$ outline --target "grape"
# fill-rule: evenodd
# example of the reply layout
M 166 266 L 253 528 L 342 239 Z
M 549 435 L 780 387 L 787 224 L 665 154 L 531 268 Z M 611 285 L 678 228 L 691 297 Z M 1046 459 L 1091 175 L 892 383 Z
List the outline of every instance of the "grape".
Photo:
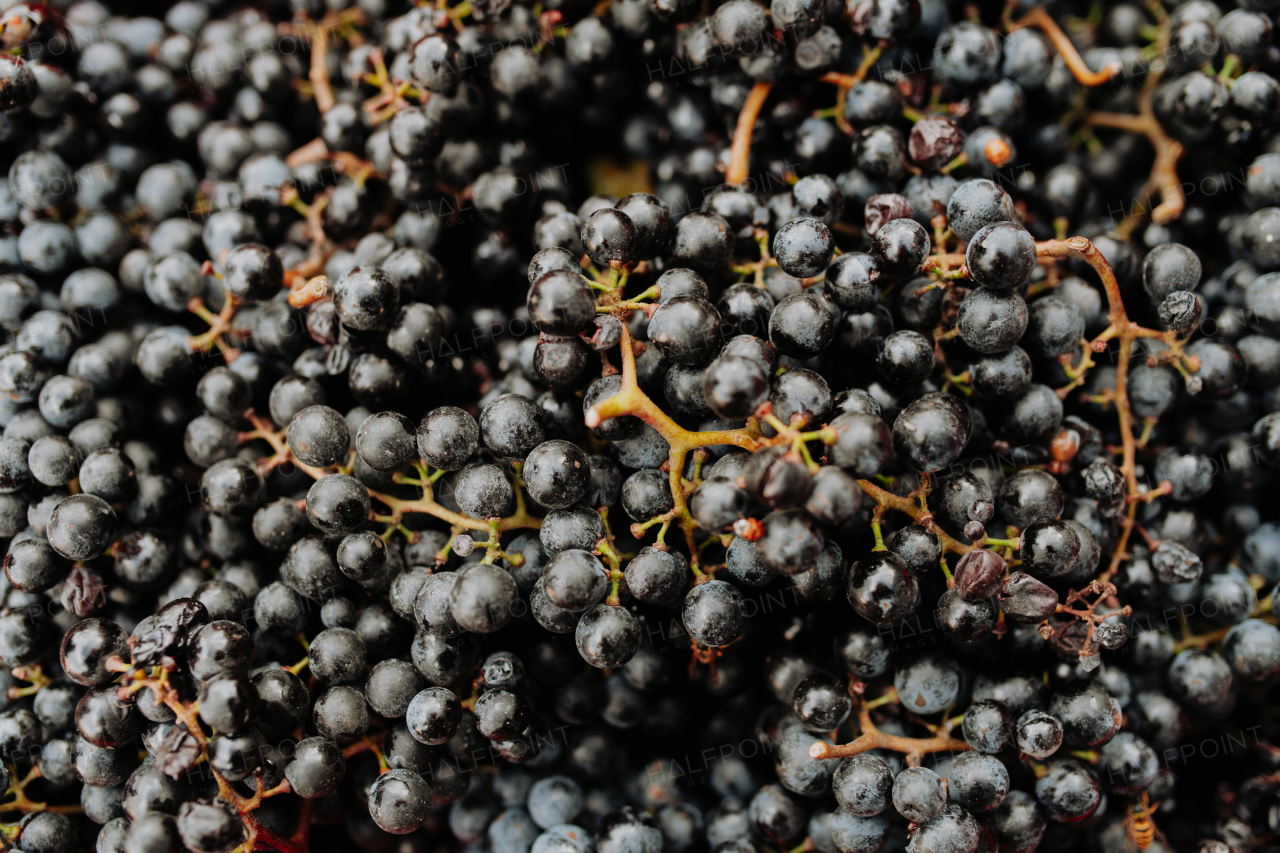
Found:
M 391 836 L 499 853 L 756 853 L 760 849 L 871 853 L 1126 847 L 1145 807 L 1155 840 L 1208 851 L 1255 848 L 1266 810 L 1267 755 L 1245 743 L 1214 798 L 1159 763 L 1223 720 L 1252 732 L 1261 712 L 1240 693 L 1280 673 L 1280 635 L 1268 613 L 1280 573 L 1280 532 L 1269 495 L 1280 447 L 1280 163 L 1273 120 L 1280 104 L 1264 4 L 1171 3 L 1164 18 L 1123 2 L 1080 18 L 1050 4 L 982 18 L 934 0 L 772 1 L 619 0 L 591 7 L 501 2 L 245 10 L 191 1 L 121 12 L 94 4 L 16 4 L 2 16 L 0 236 L 0 520 L 6 586 L 0 621 L 0 786 L 15 814 L 10 847 L 59 853 L 111 850 L 387 849 Z M 1240 161 L 1243 193 L 1216 193 L 1195 166 Z M 1129 92 L 1086 116 L 1079 97 L 1112 83 Z M 1171 48 L 1155 66 L 1132 61 L 1158 31 Z M 899 46 L 930 59 L 935 82 L 905 67 Z M 1141 185 L 1152 197 L 1118 205 L 1116 189 Z

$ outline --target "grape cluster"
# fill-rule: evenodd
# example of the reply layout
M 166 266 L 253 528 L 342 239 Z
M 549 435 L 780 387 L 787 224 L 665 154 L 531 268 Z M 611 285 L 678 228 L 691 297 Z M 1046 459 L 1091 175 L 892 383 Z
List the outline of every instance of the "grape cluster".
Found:
M 959 4 L 945 0 L 546 0 L 300 0 L 54 1 L 0 11 L 0 660 L 0 848 L 35 853 L 467 852 L 472 853 L 1056 853 L 1272 853 L 1280 849 L 1280 634 L 1272 608 L 1280 581 L 1280 510 L 1272 495 L 1280 448 L 1280 9 L 1272 0 Z

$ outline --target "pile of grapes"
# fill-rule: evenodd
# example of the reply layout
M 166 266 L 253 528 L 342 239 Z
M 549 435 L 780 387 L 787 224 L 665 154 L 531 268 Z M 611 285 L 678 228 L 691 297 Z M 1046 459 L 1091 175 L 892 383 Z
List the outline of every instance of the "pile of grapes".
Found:
M 0 702 L 0 849 L 37 853 L 878 853 L 1280 853 L 1280 499 L 1280 3 L 1276 0 L 983 0 L 53 0 L 0 11 Z

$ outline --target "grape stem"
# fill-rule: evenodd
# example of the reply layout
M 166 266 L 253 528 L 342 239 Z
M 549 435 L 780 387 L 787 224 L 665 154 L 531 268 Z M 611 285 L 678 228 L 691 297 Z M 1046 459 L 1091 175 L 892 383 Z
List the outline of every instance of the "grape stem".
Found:
M 304 33 L 311 38 L 311 50 L 309 72 L 309 79 L 317 108 L 323 114 L 334 107 L 336 102 L 330 82 L 328 63 L 328 31 L 337 26 L 340 19 L 337 13 L 329 12 L 318 22 L 306 22 L 303 26 Z
M 1165 224 L 1180 217 L 1185 209 L 1185 196 L 1175 167 L 1184 152 L 1183 145 L 1168 135 L 1155 116 L 1153 102 L 1156 89 L 1164 74 L 1171 35 L 1171 21 L 1167 19 L 1160 23 L 1152 61 L 1137 101 L 1139 114 L 1091 112 L 1085 116 L 1086 128 L 1105 127 L 1146 136 L 1155 151 L 1155 157 L 1149 177 L 1139 192 L 1134 207 L 1117 228 L 1117 233 L 1127 238 L 1144 213 L 1151 194 L 1158 191 L 1162 202 L 1151 211 L 1152 220 L 1159 224 Z M 1048 18 L 1043 9 L 1038 8 L 1032 11 Z
M 1194 634 L 1189 631 L 1185 632 L 1184 636 L 1174 642 L 1174 649 L 1175 653 L 1194 648 L 1202 648 L 1220 643 L 1236 625 L 1230 625 L 1200 634 Z M 1268 597 L 1256 606 L 1250 616 L 1251 619 L 1260 619 L 1275 625 L 1277 620 L 1272 607 L 1272 599 Z M 1183 628 L 1187 628 L 1184 621 Z
M 245 412 L 245 417 L 255 429 L 247 432 L 240 433 L 238 437 L 241 443 L 257 439 L 261 439 L 267 442 L 275 453 L 271 456 L 259 461 L 259 472 L 264 474 L 290 461 L 295 466 L 317 480 L 326 475 L 326 471 L 305 464 L 296 459 L 288 446 L 286 438 L 287 429 L 276 430 L 270 421 L 258 415 L 251 408 Z
M 756 82 L 748 95 L 739 115 L 732 143 L 730 161 L 725 174 L 725 184 L 731 186 L 738 185 L 747 179 L 749 172 L 750 147 L 755 123 L 773 84 L 765 82 Z
M 365 81 L 379 89 L 379 93 L 366 100 L 362 106 L 372 124 L 376 125 L 391 118 L 402 109 L 410 105 L 404 96 L 411 95 L 424 101 L 430 92 L 420 92 L 408 81 L 395 80 L 390 75 L 385 64 L 384 54 L 381 48 L 375 48 L 370 54 L 369 58 L 375 69 L 374 74 L 365 74 Z
M 247 830 L 247 840 L 236 849 L 235 853 L 249 853 L 256 845 L 264 844 L 284 853 L 305 853 L 305 846 L 288 839 L 281 838 L 258 822 L 252 813 L 265 798 L 293 791 L 287 780 L 270 789 L 264 789 L 262 774 L 256 776 L 257 789 L 252 797 L 244 797 L 209 763 L 208 739 L 201 727 L 195 703 L 184 702 L 169 682 L 169 670 L 163 667 L 156 668 L 156 673 L 149 675 L 144 669 L 132 667 L 117 657 L 109 661 L 108 669 L 125 673 L 120 690 L 126 696 L 143 688 L 149 688 L 158 700 L 170 709 L 200 747 L 200 758 L 196 763 L 204 763 L 213 775 L 219 790 L 218 796 L 236 808 Z
M 620 585 L 623 578 L 623 574 L 620 568 L 622 559 L 611 543 L 607 538 L 601 538 L 597 544 L 596 553 L 603 557 L 608 567 L 608 579 L 610 583 L 610 591 L 606 601 L 607 605 L 616 606 L 621 605 L 620 596 Z
M 966 255 L 962 253 L 943 253 L 930 255 L 924 262 L 921 268 L 921 272 L 934 272 L 946 278 L 967 277 L 968 271 L 966 263 Z M 960 271 L 959 275 L 951 275 L 955 271 Z
M 852 684 L 850 690 L 857 713 L 859 736 L 849 743 L 838 745 L 817 741 L 809 747 L 809 756 L 817 760 L 849 757 L 874 749 L 885 749 L 904 753 L 907 766 L 918 766 L 925 754 L 942 751 L 967 751 L 971 749 L 969 743 L 951 737 L 950 732 L 963 718 L 957 717 L 944 720 L 937 728 L 932 738 L 914 738 L 888 734 L 878 729 L 871 718 L 872 706 L 880 704 L 884 699 L 887 703 L 900 701 L 895 693 L 891 699 L 884 697 L 864 703 Z
M 44 672 L 40 663 L 27 666 L 20 666 L 12 669 L 11 674 L 15 679 L 29 682 L 29 687 L 9 687 L 7 693 L 9 700 L 15 700 L 34 694 L 52 681 Z
M 843 132 L 852 136 L 856 131 L 844 116 L 846 99 L 849 91 L 864 79 L 881 55 L 881 50 L 878 46 L 865 50 L 862 60 L 853 74 L 844 74 L 832 71 L 824 74 L 817 79 L 837 86 L 837 100 L 832 112 L 837 124 Z
M 1114 605 L 1117 589 L 1113 584 L 1095 580 L 1081 590 L 1069 590 L 1065 603 L 1057 604 L 1056 613 L 1064 613 L 1086 623 L 1087 630 L 1078 654 L 1081 660 L 1098 654 L 1094 637 L 1098 625 L 1112 617 L 1126 619 L 1132 615 L 1132 607 L 1126 605 L 1121 608 L 1110 610 L 1102 614 L 1096 612 L 1098 607 L 1103 604 Z M 1038 632 L 1043 639 L 1049 640 L 1062 632 L 1063 628 L 1056 628 L 1046 620 L 1038 627 Z M 1087 602 L 1086 596 L 1096 596 L 1092 603 Z
M 381 745 L 386 732 L 379 732 L 363 737 L 358 741 L 344 748 L 343 753 L 344 758 L 350 758 L 362 752 L 369 751 L 375 752 L 379 758 L 380 764 L 385 763 L 385 758 L 382 754 Z
M 1093 72 L 1086 64 L 1067 35 L 1045 9 L 1037 6 L 1029 10 L 1027 14 L 1010 25 L 1010 31 L 1026 27 L 1033 26 L 1041 30 L 1054 46 L 1077 81 L 1085 86 L 1094 87 L 1107 82 L 1122 70 L 1122 65 L 1118 62 L 1111 63 L 1100 72 Z
M 1079 366 L 1072 371 L 1072 382 L 1067 391 L 1083 384 L 1088 369 L 1094 365 L 1088 351 L 1101 352 L 1114 339 L 1120 347 L 1116 363 L 1116 383 L 1109 400 L 1116 408 L 1122 440 L 1120 469 L 1125 479 L 1127 508 L 1119 537 L 1108 567 L 1098 578 L 1098 583 L 1106 585 L 1127 556 L 1127 547 L 1135 522 L 1137 508 L 1145 496 L 1139 487 L 1136 474 L 1136 452 L 1139 443 L 1133 432 L 1133 417 L 1127 393 L 1127 383 L 1134 341 L 1143 338 L 1157 339 L 1167 344 L 1179 360 L 1195 371 L 1199 366 L 1194 359 L 1186 359 L 1181 350 L 1184 342 L 1170 332 L 1144 328 L 1129 319 L 1115 274 L 1107 260 L 1087 238 L 1079 236 L 1063 240 L 1053 240 L 1036 243 L 1037 256 L 1046 259 L 1078 258 L 1089 264 L 1100 278 L 1108 301 L 1110 325 L 1092 342 L 1083 347 L 1085 354 Z M 905 496 L 896 495 L 868 480 L 858 480 L 859 487 L 877 503 L 877 512 L 882 515 L 885 509 L 893 509 L 905 514 L 937 536 L 945 553 L 965 554 L 978 546 L 961 543 L 933 524 L 922 494 L 927 495 L 927 480 L 922 477 L 921 488 Z M 929 256 L 924 268 L 931 271 L 948 271 L 963 263 L 963 254 Z M 1167 487 L 1162 483 L 1157 491 L 1162 494 Z M 1094 628 L 1090 622 L 1090 640 Z
M 304 215 L 307 232 L 311 245 L 307 258 L 296 266 L 285 271 L 282 284 L 292 289 L 323 273 L 328 260 L 339 248 L 326 236 L 323 225 L 323 213 L 335 187 L 331 185 L 321 191 L 310 204 L 303 203 L 297 196 L 296 187 L 286 184 L 280 191 L 281 203 L 295 208 Z M 361 187 L 369 177 L 378 174 L 372 163 L 346 151 L 331 151 L 320 136 L 290 153 L 285 159 L 287 165 L 295 169 L 304 165 L 324 161 L 331 161 L 335 167 Z
M 224 336 L 231 331 L 231 322 L 239 303 L 233 295 L 226 293 L 224 297 L 224 303 L 221 310 L 216 315 L 208 309 L 200 297 L 194 298 L 188 302 L 187 309 L 209 324 L 209 329 L 200 335 L 187 338 L 187 343 L 192 352 L 207 353 L 215 347 L 222 353 L 227 363 L 231 363 L 239 355 L 239 351 L 231 347 L 225 340 Z
M 414 481 L 423 492 L 420 498 L 412 500 L 398 498 L 367 488 L 369 495 L 390 509 L 390 515 L 371 513 L 374 519 L 398 526 L 406 514 L 421 513 L 430 515 L 447 522 L 457 528 L 501 533 L 513 529 L 539 529 L 543 520 L 530 515 L 525 504 L 523 492 L 518 481 L 514 490 L 518 509 L 514 515 L 500 519 L 474 519 L 448 509 L 436 502 L 433 496 L 432 487 L 437 475 Z M 316 481 L 334 471 L 307 465 L 298 461 L 289 448 L 285 437 L 288 430 L 276 430 L 269 421 L 257 415 L 250 409 L 244 415 L 254 427 L 252 431 L 241 433 L 239 437 L 241 442 L 257 439 L 265 440 L 274 449 L 274 455 L 259 462 L 259 470 L 265 473 L 289 461 Z M 491 548 L 492 542 L 479 543 Z
M 932 517 L 924 503 L 927 493 L 924 489 L 918 489 L 905 496 L 900 496 L 888 491 L 869 480 L 859 479 L 858 484 L 865 494 L 876 502 L 878 511 L 882 513 L 884 509 L 892 509 L 906 514 L 914 521 L 921 524 L 938 538 L 940 544 L 945 552 L 963 555 L 977 546 L 962 543 L 933 523 Z
M 357 742 L 344 748 L 343 753 L 344 758 L 348 758 L 365 751 L 371 752 L 378 762 L 380 774 L 387 772 L 391 769 L 382 748 L 385 732 L 378 732 L 371 735 L 365 735 Z M 461 703 L 464 707 L 474 708 L 476 695 L 473 693 L 471 697 Z
M 423 493 L 422 497 L 412 500 L 396 498 L 372 489 L 368 489 L 370 496 L 388 507 L 392 513 L 385 518 L 391 523 L 399 523 L 407 513 L 424 513 L 445 521 L 456 527 L 500 533 L 514 529 L 537 529 L 541 527 L 542 519 L 531 516 L 521 502 L 517 501 L 517 510 L 514 515 L 499 519 L 474 519 L 448 509 L 435 501 L 429 483 L 421 486 Z M 488 543 L 479 543 L 488 547 Z
M 41 812 L 51 812 L 65 814 L 79 814 L 83 812 L 83 807 L 76 805 L 66 805 L 50 806 L 45 803 L 29 800 L 25 794 L 25 790 L 29 784 L 42 776 L 42 771 L 38 765 L 33 767 L 21 780 L 14 777 L 4 795 L 12 795 L 14 799 L 0 804 L 0 813 L 15 811 L 25 814 L 31 814 Z
M 327 276 L 319 275 L 306 280 L 300 280 L 291 288 L 287 298 L 290 306 L 296 309 L 304 308 L 327 297 L 329 293 L 329 281 Z
M 682 428 L 641 390 L 638 383 L 631 334 L 623 316 L 621 344 L 622 386 L 616 394 L 594 404 L 585 415 L 586 426 L 593 429 L 609 418 L 625 415 L 636 416 L 654 428 L 670 444 L 669 459 L 670 486 L 674 504 L 673 519 L 678 519 L 685 532 L 690 552 L 690 566 L 698 583 L 710 579 L 698 566 L 698 549 L 693 535 L 697 525 L 688 509 L 682 478 L 687 453 L 699 448 L 718 445 L 734 445 L 753 452 L 759 445 L 759 426 L 755 419 L 749 420 L 746 427 L 731 430 L 691 431 Z
M 1082 355 L 1079 365 L 1074 367 L 1071 364 L 1071 353 L 1066 353 L 1058 357 L 1063 367 L 1063 371 L 1071 380 L 1068 384 L 1055 390 L 1060 399 L 1065 400 L 1070 392 L 1084 384 L 1088 370 L 1096 364 L 1092 358 L 1093 350 L 1091 342 L 1082 339 L 1081 344 Z
M 1137 442 L 1133 430 L 1133 418 L 1127 391 L 1127 384 L 1134 341 L 1143 338 L 1155 338 L 1180 348 L 1181 343 L 1169 333 L 1144 328 L 1129 319 L 1115 273 L 1106 259 L 1086 237 L 1077 236 L 1064 240 L 1053 240 L 1036 243 L 1037 255 L 1043 258 L 1079 258 L 1090 265 L 1100 278 L 1108 301 L 1110 326 L 1094 340 L 1092 347 L 1095 352 L 1101 352 L 1110 340 L 1118 340 L 1119 348 L 1116 363 L 1115 386 L 1111 398 L 1117 413 L 1122 441 L 1122 462 L 1120 468 L 1126 483 L 1127 508 L 1119 536 L 1108 567 L 1098 578 L 1099 583 L 1107 584 L 1127 555 L 1127 547 L 1134 525 L 1141 496 L 1136 474 L 1136 458 Z

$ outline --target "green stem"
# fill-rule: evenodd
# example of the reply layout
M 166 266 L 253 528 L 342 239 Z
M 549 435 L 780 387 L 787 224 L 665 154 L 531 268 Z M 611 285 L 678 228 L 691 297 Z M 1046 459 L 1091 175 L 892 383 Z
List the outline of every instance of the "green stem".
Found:
M 596 552 L 603 556 L 609 565 L 611 572 L 618 570 L 621 563 L 621 558 L 611 544 L 606 539 L 602 539 L 597 543 Z
M 947 174 L 959 167 L 968 163 L 969 159 L 967 153 L 962 153 L 947 164 L 940 170 L 943 174 Z
M 872 700 L 865 702 L 862 707 L 868 710 L 890 704 L 895 704 L 900 701 L 895 689 L 890 688 L 886 693 Z
M 494 563 L 502 554 L 500 547 L 500 537 L 499 520 L 495 519 L 488 520 L 489 532 L 489 540 L 485 543 L 481 543 L 486 549 L 486 555 L 482 562 L 489 564 Z
M 610 525 L 608 517 L 609 513 L 608 507 L 599 507 L 598 512 L 602 520 L 608 542 L 611 544 L 615 541 Z
M 811 474 L 815 474 L 819 471 L 820 467 L 813 459 L 805 442 L 801 440 L 797 439 L 795 446 L 805 463 Z
M 838 437 L 837 431 L 831 428 L 824 428 L 819 430 L 801 433 L 799 437 L 801 441 L 806 442 L 816 440 L 820 441 L 828 445 L 834 444 Z
M 655 544 L 665 550 L 665 536 L 670 526 L 672 519 L 666 519 L 663 522 L 655 539 Z
M 1238 57 L 1234 54 L 1229 54 L 1224 61 L 1222 69 L 1218 76 L 1220 81 L 1225 82 L 1233 80 L 1240 65 Z

